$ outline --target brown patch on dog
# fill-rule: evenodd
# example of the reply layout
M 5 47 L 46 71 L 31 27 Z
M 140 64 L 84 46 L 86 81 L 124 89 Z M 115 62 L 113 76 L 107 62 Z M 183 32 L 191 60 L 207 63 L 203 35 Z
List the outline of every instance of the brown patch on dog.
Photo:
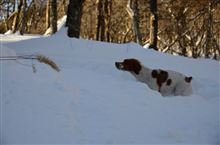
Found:
M 159 72 L 158 74 L 158 70 L 152 70 L 152 73 L 151 74 L 153 78 L 156 78 L 156 80 L 158 87 L 158 89 L 159 93 L 162 86 L 162 84 L 166 82 L 168 78 L 168 72 L 167 72 L 163 70 L 159 70 Z M 168 80 L 167 85 L 169 85 L 173 82 L 169 79 L 169 82 Z
M 190 83 L 192 79 L 192 77 L 185 77 L 185 81 L 188 83 Z
M 171 79 L 168 79 L 166 85 L 169 86 L 171 85 L 172 81 Z
M 158 75 L 157 70 L 152 70 L 151 76 L 154 78 L 157 78 Z

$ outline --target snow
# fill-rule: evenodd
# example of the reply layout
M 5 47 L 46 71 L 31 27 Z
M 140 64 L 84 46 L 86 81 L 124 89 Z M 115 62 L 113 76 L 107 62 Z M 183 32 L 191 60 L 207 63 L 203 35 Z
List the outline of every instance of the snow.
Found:
M 9 30 L 3 34 L 7 35 L 12 34 L 13 34 L 13 31 L 12 30 Z
M 150 45 L 150 43 L 148 43 L 143 46 L 144 49 L 148 49 Z
M 14 33 L 16 34 L 11 33 L 11 31 L 10 29 L 7 33 L 6 31 L 6 34 L 0 34 L 0 43 L 7 43 L 14 42 L 18 41 L 31 39 L 36 38 L 42 37 L 44 36 L 36 35 L 32 35 L 28 34 L 24 35 L 20 35 L 19 32 Z
M 71 39 L 66 36 L 66 29 L 62 27 L 59 32 L 54 35 L 49 37 L 29 36 L 6 35 L 1 37 L 1 56 L 16 55 L 29 55 L 39 53 L 47 56 L 59 65 L 61 72 L 57 73 L 46 65 L 33 60 L 1 61 L 1 75 L 0 79 L 1 83 L 1 144 L 219 144 L 219 99 L 220 95 L 219 72 L 220 65 L 217 61 L 205 59 L 193 59 L 170 55 L 143 48 L 135 43 L 123 44 L 117 44 L 98 42 L 80 39 Z M 145 65 L 152 68 L 157 68 L 173 70 L 193 77 L 193 95 L 186 97 L 163 97 L 157 92 L 150 89 L 144 84 L 137 81 L 131 74 L 117 70 L 114 65 L 115 62 L 123 60 L 125 58 L 137 58 Z M 37 69 L 37 72 L 33 74 L 31 66 L 33 63 Z M 17 42 L 10 42 L 14 39 Z
M 67 17 L 66 15 L 64 16 L 57 21 L 57 31 L 59 31 L 65 24 Z M 51 27 L 47 29 L 44 35 L 47 36 L 47 35 L 51 35 L 52 31 L 52 28 Z

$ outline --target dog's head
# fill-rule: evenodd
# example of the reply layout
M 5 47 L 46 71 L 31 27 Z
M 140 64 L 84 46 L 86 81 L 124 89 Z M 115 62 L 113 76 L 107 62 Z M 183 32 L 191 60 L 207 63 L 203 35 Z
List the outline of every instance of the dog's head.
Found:
M 141 64 L 138 60 L 134 59 L 124 59 L 124 61 L 122 62 L 115 62 L 115 64 L 116 68 L 120 70 L 132 72 L 136 74 L 140 74 L 139 73 L 141 69 Z

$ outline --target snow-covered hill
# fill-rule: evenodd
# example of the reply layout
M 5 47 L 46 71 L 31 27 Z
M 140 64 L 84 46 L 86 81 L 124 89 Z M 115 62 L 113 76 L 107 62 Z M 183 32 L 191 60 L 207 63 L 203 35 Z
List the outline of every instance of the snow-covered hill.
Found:
M 147 50 L 133 43 L 120 45 L 85 40 L 71 39 L 66 36 L 64 27 L 57 34 L 50 37 L 37 38 L 11 43 L 1 43 L 1 56 L 32 54 L 40 53 L 49 57 L 59 65 L 61 72 L 57 73 L 49 67 L 38 62 L 29 60 L 7 61 L 1 61 L 1 75 L 0 79 L 1 83 L 1 143 L 6 144 L 122 144 L 219 144 L 219 99 L 220 95 L 219 72 L 220 64 L 214 60 L 194 59 L 186 58 L 164 54 L 151 50 Z M 129 73 L 118 71 L 114 65 L 115 61 L 120 61 L 126 58 L 138 58 L 145 65 L 152 68 L 158 68 L 174 70 L 194 77 L 193 86 L 194 91 L 193 95 L 186 97 L 162 97 L 159 93 L 149 89 L 146 85 L 136 81 Z M 33 74 L 31 66 L 33 62 L 36 66 L 37 72 Z M 8 36 L 0 36 L 5 40 Z

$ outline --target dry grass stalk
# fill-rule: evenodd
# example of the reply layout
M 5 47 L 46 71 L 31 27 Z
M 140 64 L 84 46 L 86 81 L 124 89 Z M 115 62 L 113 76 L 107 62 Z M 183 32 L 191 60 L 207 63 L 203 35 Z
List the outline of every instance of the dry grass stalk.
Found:
M 60 69 L 55 62 L 54 62 L 47 57 L 42 55 L 36 55 L 37 60 L 41 63 L 44 63 L 50 66 L 52 66 L 50 67 L 58 72 L 60 71 Z

